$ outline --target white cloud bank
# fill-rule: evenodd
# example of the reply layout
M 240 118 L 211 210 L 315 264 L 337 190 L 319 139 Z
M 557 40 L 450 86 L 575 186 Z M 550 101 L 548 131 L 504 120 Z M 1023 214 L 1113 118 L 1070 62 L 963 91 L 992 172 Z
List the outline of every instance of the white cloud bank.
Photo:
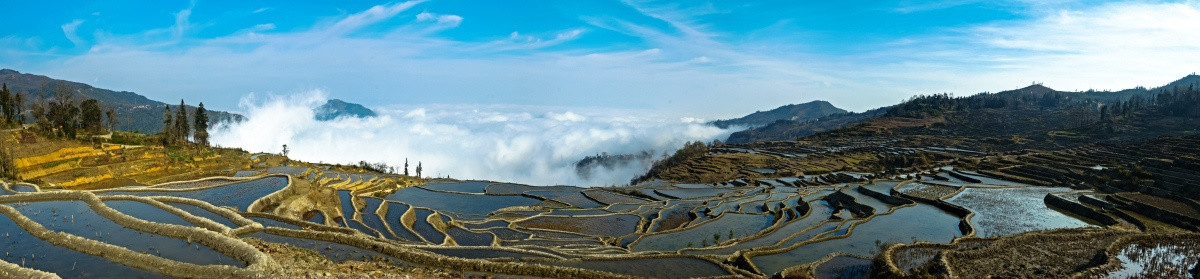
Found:
M 477 179 L 545 185 L 561 184 L 587 186 L 621 185 L 650 168 L 644 161 L 622 168 L 593 172 L 587 180 L 577 175 L 573 164 L 584 157 L 604 152 L 611 154 L 630 154 L 652 149 L 657 154 L 674 151 L 686 141 L 724 139 L 731 131 L 660 115 L 652 111 L 514 106 L 471 106 L 461 105 L 405 106 L 401 105 L 375 108 L 381 116 L 370 118 L 342 118 L 325 122 L 314 120 L 312 109 L 324 103 L 326 93 L 315 90 L 291 96 L 270 96 L 262 100 L 253 95 L 243 98 L 240 104 L 249 120 L 241 123 L 216 125 L 211 139 L 214 144 L 227 147 L 240 147 L 253 152 L 279 152 L 282 145 L 288 144 L 292 159 L 326 163 L 379 162 L 401 167 L 406 157 L 414 169 L 419 160 L 424 166 L 426 176 L 449 176 L 462 179 Z

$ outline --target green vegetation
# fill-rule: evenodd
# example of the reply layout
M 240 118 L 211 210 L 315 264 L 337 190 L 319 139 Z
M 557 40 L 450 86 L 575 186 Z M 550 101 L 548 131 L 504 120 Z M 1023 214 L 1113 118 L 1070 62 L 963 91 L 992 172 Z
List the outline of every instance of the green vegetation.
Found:
M 87 132 L 93 134 L 100 134 L 104 129 L 102 122 L 103 113 L 100 107 L 99 101 L 91 98 L 80 103 L 80 121 L 79 123 L 82 129 Z
M 136 132 L 114 131 L 112 137 L 108 143 L 124 145 L 133 145 L 138 146 L 152 144 L 160 142 L 157 136 L 144 134 Z
M 162 132 L 159 133 L 160 143 L 164 146 L 172 146 L 193 145 L 201 147 L 205 147 L 209 146 L 209 136 L 208 129 L 210 120 L 208 114 L 202 103 L 196 108 L 195 112 L 191 118 L 188 117 L 186 104 L 181 100 L 180 105 L 176 107 L 176 111 L 172 114 L 170 106 L 165 106 L 163 114 Z
M 693 159 L 705 156 L 708 153 L 710 146 L 703 142 L 695 141 L 686 143 L 683 147 L 678 150 L 672 155 L 654 163 L 652 167 L 648 173 L 642 176 L 633 179 L 630 184 L 636 184 L 639 182 L 649 180 L 659 173 Z
M 22 114 L 24 106 L 24 95 L 20 93 L 13 94 L 9 89 L 7 83 L 0 84 L 0 127 L 7 127 L 16 126 L 24 122 L 24 117 Z
M 174 121 L 173 129 L 170 134 L 174 137 L 174 143 L 182 143 L 186 142 L 191 133 L 191 128 L 189 124 L 187 110 L 182 98 L 180 104 L 177 108 L 176 114 Z
M 19 175 L 18 170 L 14 164 L 12 156 L 7 149 L 0 149 L 0 178 L 15 180 L 19 180 Z
M 208 131 L 209 123 L 209 117 L 202 101 L 198 106 L 193 116 L 193 126 L 195 130 L 193 137 L 196 144 L 203 146 L 209 146 L 209 135 Z

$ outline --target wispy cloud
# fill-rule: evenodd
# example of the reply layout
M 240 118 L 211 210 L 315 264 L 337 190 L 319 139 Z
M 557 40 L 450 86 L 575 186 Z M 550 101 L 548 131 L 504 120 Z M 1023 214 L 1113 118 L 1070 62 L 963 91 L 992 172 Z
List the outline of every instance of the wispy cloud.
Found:
M 587 29 L 579 28 L 566 30 L 547 35 L 543 37 L 521 34 L 517 31 L 511 32 L 507 39 L 499 40 L 473 47 L 475 50 L 488 52 L 501 51 L 524 50 L 535 50 L 558 45 L 577 39 L 585 33 Z
M 71 22 L 62 25 L 61 27 L 66 38 L 76 46 L 83 46 L 84 42 L 77 34 L 77 30 L 80 25 L 85 21 L 81 19 L 78 19 Z
M 428 12 L 423 12 L 415 16 L 418 21 L 433 21 L 437 23 L 446 25 L 455 26 L 459 25 L 463 19 L 461 16 L 455 15 L 441 15 Z
M 908 43 L 876 54 L 892 61 L 870 75 L 891 80 L 908 80 L 920 85 L 913 87 L 946 90 L 968 93 L 1009 88 L 1017 84 L 1026 84 L 1035 79 L 1047 81 L 1046 85 L 1063 90 L 1109 89 L 1116 90 L 1138 86 L 1157 86 L 1200 68 L 1200 30 L 1200 3 L 1113 3 L 1092 7 L 1072 9 L 1048 8 L 1036 11 L 1037 16 L 1027 20 L 996 22 L 952 30 L 946 36 L 915 38 Z
M 175 39 L 177 40 L 181 39 L 191 26 L 189 19 L 191 15 L 192 10 L 196 2 L 192 1 L 188 8 L 182 10 L 175 14 L 175 20 L 174 24 L 171 28 L 172 33 Z
M 344 34 L 358 30 L 362 27 L 377 23 L 384 20 L 392 18 L 401 12 L 409 9 L 424 1 L 407 1 L 388 5 L 380 5 L 374 6 L 364 11 L 350 15 L 338 21 L 327 28 L 326 31 L 330 33 L 339 35 Z

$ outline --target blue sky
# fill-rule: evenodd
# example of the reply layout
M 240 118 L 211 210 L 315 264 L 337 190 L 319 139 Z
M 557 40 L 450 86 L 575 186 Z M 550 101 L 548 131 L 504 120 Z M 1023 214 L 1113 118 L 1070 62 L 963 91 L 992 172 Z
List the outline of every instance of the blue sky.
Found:
M 238 101 L 248 94 L 293 94 L 319 88 L 331 96 L 376 107 L 391 104 L 472 104 L 651 109 L 683 116 L 725 118 L 791 103 L 825 99 L 855 112 L 895 103 L 915 94 L 950 92 L 961 95 L 1018 88 L 1035 81 L 1062 90 L 1111 89 L 1162 85 L 1200 68 L 1200 2 L 1011 1 L 685 1 L 465 1 L 443 0 L 403 2 L 328 1 L 41 1 L 5 1 L 0 32 L 0 67 L 89 83 L 104 88 L 137 92 L 155 99 L 201 101 L 217 109 L 238 110 Z

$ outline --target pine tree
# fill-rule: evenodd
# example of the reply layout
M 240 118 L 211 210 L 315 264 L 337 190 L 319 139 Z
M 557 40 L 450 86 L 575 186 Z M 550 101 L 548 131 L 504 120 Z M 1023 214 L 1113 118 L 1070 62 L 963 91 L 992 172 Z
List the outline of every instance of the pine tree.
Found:
M 195 131 L 193 137 L 196 143 L 202 146 L 209 146 L 208 139 L 209 134 L 207 130 L 209 125 L 208 120 L 207 112 L 202 102 L 198 106 L 193 116 L 194 127 Z
M 26 119 L 23 113 L 24 111 L 24 98 L 23 94 L 17 93 L 12 96 L 11 103 L 10 105 L 15 112 L 18 117 L 13 117 L 18 120 L 18 123 L 25 123 Z
M 0 178 L 6 178 L 15 180 L 19 179 L 18 169 L 16 168 L 11 155 L 6 149 L 0 149 Z
M 173 141 L 175 139 L 174 134 L 174 123 L 172 119 L 171 111 L 169 105 L 166 105 L 164 110 L 163 117 L 164 118 L 162 131 L 161 134 L 162 135 L 161 139 L 163 146 L 169 146 Z
M 421 177 L 422 169 L 423 169 L 422 166 L 421 162 L 419 161 L 417 166 L 416 166 L 415 170 L 417 177 Z
M 405 158 L 404 169 L 404 173 L 403 171 L 404 176 L 409 176 L 409 165 L 408 160 L 409 159 Z
M 6 82 L 0 86 L 3 89 L 0 89 L 0 121 L 8 121 L 15 118 L 13 114 L 11 113 L 12 109 L 10 92 L 7 88 Z
M 180 143 L 187 143 L 187 138 L 190 133 L 190 127 L 187 120 L 188 119 L 185 105 L 182 99 L 180 105 L 177 109 L 175 125 L 175 133 L 176 141 Z

